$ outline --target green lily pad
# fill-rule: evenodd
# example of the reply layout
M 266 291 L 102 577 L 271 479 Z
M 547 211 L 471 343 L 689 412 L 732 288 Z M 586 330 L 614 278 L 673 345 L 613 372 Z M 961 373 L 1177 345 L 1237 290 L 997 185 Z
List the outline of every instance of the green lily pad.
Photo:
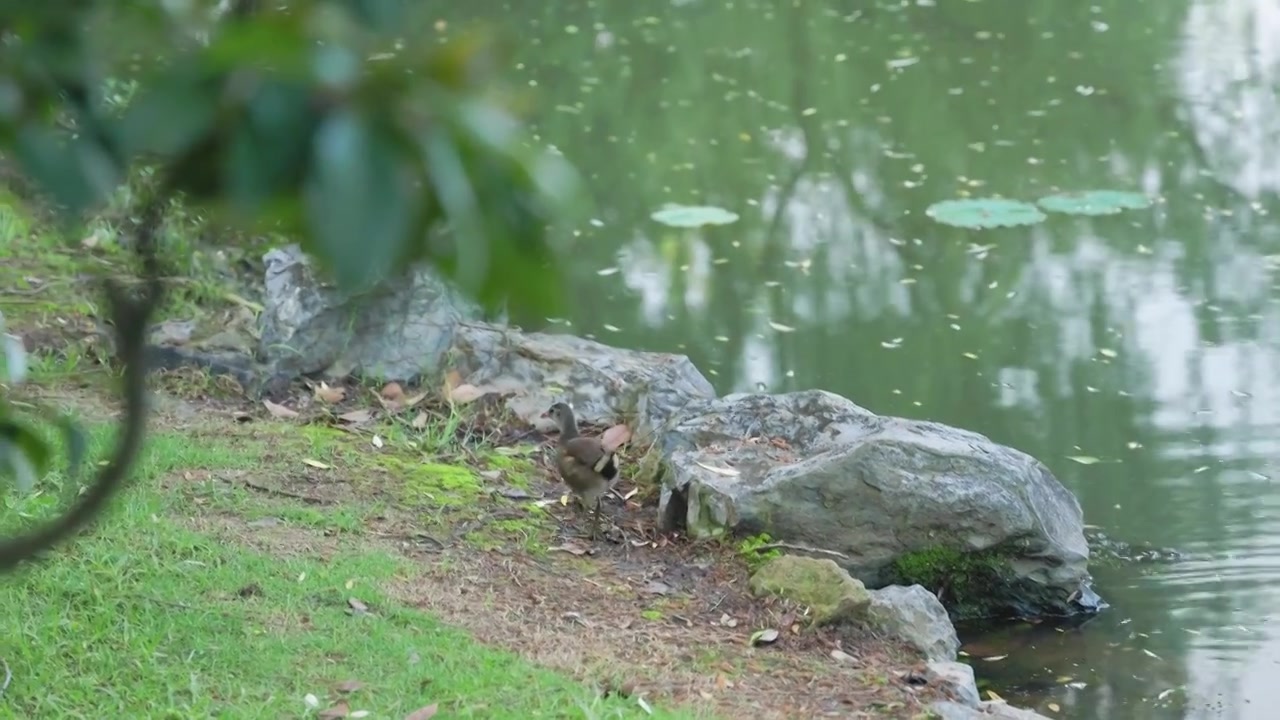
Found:
M 1093 216 L 1114 214 L 1130 209 L 1143 209 L 1149 207 L 1152 202 L 1148 196 L 1134 192 L 1106 190 L 1068 192 L 1051 195 L 1040 199 L 1037 204 L 1046 211 L 1077 215 Z
M 739 215 L 726 209 L 713 206 L 687 206 L 676 204 L 667 204 L 662 208 L 651 213 L 651 219 L 667 226 L 691 228 L 709 225 L 726 225 L 735 222 L 739 219 Z
M 999 198 L 984 198 L 982 199 L 964 199 L 943 201 L 930 205 L 926 210 L 926 214 L 937 222 L 958 227 L 977 229 L 996 227 L 1009 227 L 1035 224 L 1044 221 L 1047 216 L 1034 205 L 1024 202 Z

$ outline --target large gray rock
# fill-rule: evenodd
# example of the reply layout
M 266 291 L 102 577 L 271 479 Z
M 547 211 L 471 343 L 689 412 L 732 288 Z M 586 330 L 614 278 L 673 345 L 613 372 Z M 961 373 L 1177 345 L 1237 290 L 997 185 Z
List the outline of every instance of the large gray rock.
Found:
M 367 377 L 389 380 L 403 380 L 438 370 L 460 322 L 481 318 L 481 310 L 425 267 L 390 280 L 367 293 L 354 295 L 342 292 L 322 278 L 296 245 L 269 250 L 263 258 L 266 265 L 264 307 L 260 322 L 259 355 L 278 372 L 296 375 L 326 371 L 337 376 L 356 371 Z
M 714 398 L 714 388 L 685 356 L 626 350 L 568 335 L 524 332 L 480 321 L 481 309 L 454 290 L 450 284 L 425 268 L 386 282 L 370 292 L 355 295 L 344 293 L 325 280 L 296 245 L 266 253 L 266 286 L 258 352 L 277 375 L 293 376 L 321 372 L 342 376 L 355 371 L 368 378 L 402 380 L 456 369 L 464 382 L 484 392 L 501 395 L 517 418 L 541 425 L 540 415 L 554 401 L 571 401 L 580 419 L 589 423 L 613 423 L 627 418 L 640 431 L 656 429 L 692 401 Z
M 892 585 L 871 592 L 871 604 L 867 614 L 869 624 L 902 639 L 920 651 L 928 661 L 952 661 L 957 655 L 960 644 L 954 627 L 944 607 L 934 594 L 920 585 L 904 586 Z
M 984 601 L 983 613 L 1067 613 L 1097 601 L 1088 587 L 1088 553 L 1079 501 L 1036 459 L 977 434 L 934 423 L 878 416 L 837 395 L 815 390 L 778 395 L 737 394 L 695 405 L 659 437 L 664 460 L 660 514 L 665 525 L 683 524 L 694 537 L 714 536 L 731 529 L 750 534 L 767 532 L 776 539 L 820 548 L 872 588 L 884 584 L 900 566 L 893 563 L 907 556 L 921 564 L 937 558 L 981 558 L 999 573 L 1000 584 L 976 583 Z M 947 568 L 931 568 L 950 580 L 947 574 Z
M 941 686 L 951 694 L 957 702 L 970 707 L 977 707 L 981 701 L 980 695 L 973 668 L 967 664 L 956 662 L 953 658 L 945 661 L 937 661 L 928 663 L 928 677 L 931 684 Z
M 508 396 L 507 407 L 518 417 L 536 425 L 542 422 L 539 417 L 554 401 L 570 401 L 579 419 L 592 424 L 613 423 L 625 419 L 645 435 L 668 423 L 694 401 L 705 401 L 715 396 L 714 388 L 686 356 L 621 349 L 569 335 L 522 332 L 480 323 L 469 323 L 458 326 L 448 361 L 471 386 L 494 389 Z

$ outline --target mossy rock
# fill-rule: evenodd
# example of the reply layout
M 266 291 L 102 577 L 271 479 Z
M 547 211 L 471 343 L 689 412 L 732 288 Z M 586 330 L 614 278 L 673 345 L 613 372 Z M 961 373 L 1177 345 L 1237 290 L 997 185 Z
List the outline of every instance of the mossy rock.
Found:
M 968 552 L 942 546 L 937 546 L 903 554 L 893 561 L 882 573 L 880 579 L 890 585 L 920 585 L 939 596 L 952 618 L 959 621 L 1021 613 L 1021 608 L 1010 604 L 1010 600 L 1034 589 L 1017 582 L 1011 570 L 1007 556 L 995 550 Z
M 789 555 L 784 555 L 773 559 L 763 565 L 750 577 L 749 587 L 754 596 L 774 595 L 785 598 L 806 606 L 811 610 L 811 624 L 822 625 L 864 619 L 871 602 L 871 596 L 863 583 L 852 577 L 832 560 Z

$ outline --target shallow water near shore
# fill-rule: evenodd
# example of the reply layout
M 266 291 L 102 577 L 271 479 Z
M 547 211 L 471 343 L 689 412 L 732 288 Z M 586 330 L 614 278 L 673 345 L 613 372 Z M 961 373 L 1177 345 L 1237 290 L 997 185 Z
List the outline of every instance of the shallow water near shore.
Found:
M 570 316 L 552 325 L 623 347 L 687 353 L 722 391 L 828 388 L 880 413 L 936 420 L 981 432 L 1041 458 L 1080 498 L 1088 522 L 1120 542 L 1179 549 L 1182 560 L 1101 564 L 1095 586 L 1112 607 L 1084 624 L 961 629 L 980 681 L 1002 697 L 1054 717 L 1095 720 L 1270 719 L 1280 698 L 1280 411 L 1280 319 L 1275 274 L 1280 265 L 1276 193 L 1280 186 L 1280 44 L 1280 10 L 1268 0 L 1014 0 L 853 2 L 814 0 L 523 3 L 474 0 L 450 8 L 427 34 L 447 35 L 474 19 L 496 22 L 514 38 L 515 78 L 534 93 L 537 139 L 559 149 L 587 175 L 591 202 L 565 231 L 577 241 Z M 928 204 L 965 194 L 1033 200 L 1059 190 L 1136 190 L 1158 198 L 1153 208 L 1091 219 L 1053 214 L 1036 226 L 976 232 L 946 227 L 925 217 Z M 649 215 L 667 202 L 720 206 L 741 216 L 735 224 L 689 231 L 659 225 Z

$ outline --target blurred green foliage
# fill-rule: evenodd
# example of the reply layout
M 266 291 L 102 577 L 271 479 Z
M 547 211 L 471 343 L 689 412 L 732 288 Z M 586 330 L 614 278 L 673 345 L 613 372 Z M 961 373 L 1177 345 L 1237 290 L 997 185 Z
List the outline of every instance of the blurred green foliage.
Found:
M 555 312 L 560 292 L 547 233 L 558 204 L 573 190 L 574 176 L 563 160 L 528 143 L 493 75 L 506 59 L 481 33 L 436 40 L 426 4 L 399 0 L 319 0 L 290 2 L 170 0 L 160 3 L 125 0 L 0 0 L 0 150 L 68 219 L 94 212 L 139 165 L 152 170 L 142 202 L 161 203 L 175 199 L 243 225 L 294 237 L 346 290 L 364 290 L 417 261 L 429 262 L 484 305 L 517 304 L 527 312 Z M 47 472 L 52 454 L 0 396 L 0 468 L 26 482 Z

